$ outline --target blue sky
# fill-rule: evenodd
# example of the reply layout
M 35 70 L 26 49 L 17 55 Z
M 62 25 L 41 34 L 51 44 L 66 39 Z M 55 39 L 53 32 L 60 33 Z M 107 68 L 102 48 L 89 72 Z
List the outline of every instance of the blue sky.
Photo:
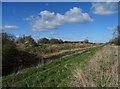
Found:
M 65 40 L 76 41 L 84 40 L 85 39 L 89 39 L 89 41 L 94 42 L 105 42 L 109 41 L 112 37 L 112 32 L 114 28 L 118 25 L 118 18 L 117 7 L 116 3 L 104 3 L 78 2 L 65 2 L 67 3 L 59 2 L 54 3 L 52 2 L 35 2 L 37 3 L 29 2 L 17 2 L 12 3 L 14 2 L 4 3 L 6 2 L 2 3 L 2 29 L 6 32 L 13 34 L 16 36 L 28 35 L 32 35 L 35 39 L 38 39 L 43 37 L 50 38 L 57 38 Z

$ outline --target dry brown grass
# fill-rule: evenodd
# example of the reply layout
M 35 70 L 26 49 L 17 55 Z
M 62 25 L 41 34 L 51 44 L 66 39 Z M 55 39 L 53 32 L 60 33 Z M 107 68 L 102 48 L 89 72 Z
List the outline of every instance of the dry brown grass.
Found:
M 48 58 L 52 56 L 60 55 L 72 52 L 78 51 L 84 49 L 96 47 L 97 45 L 88 44 L 82 43 L 84 44 L 78 43 L 74 43 L 70 44 L 72 43 L 66 43 L 68 44 L 65 43 L 61 45 L 59 44 L 55 45 L 57 44 L 54 44 L 48 47 L 48 51 L 50 49 L 54 49 L 52 50 L 63 48 L 63 49 L 56 52 L 52 53 L 46 53 L 48 54 L 43 53 L 44 58 Z M 71 48 L 65 49 L 64 49 L 67 45 L 68 46 Z
M 37 54 L 46 58 L 47 56 L 51 56 L 63 53 L 65 52 L 65 53 L 69 51 L 73 51 L 83 49 L 81 48 L 93 47 L 94 45 L 93 44 L 79 43 L 65 43 L 63 44 L 44 44 L 40 46 L 32 47 L 27 46 L 24 44 L 17 44 L 18 49 L 28 51 L 28 52 Z
M 48 58 L 52 56 L 60 55 L 72 52 L 78 51 L 84 49 L 82 48 L 73 48 L 75 49 L 66 50 L 62 50 L 58 52 L 54 53 L 45 54 L 44 57 L 44 58 Z M 90 47 L 86 47 L 86 49 L 88 48 Z
M 72 86 L 79 87 L 118 87 L 118 47 L 116 46 L 106 45 L 108 46 L 104 46 L 103 49 L 99 50 L 100 51 L 96 53 L 88 63 L 88 64 L 85 68 L 81 69 L 79 68 L 74 71 L 73 76 L 74 74 L 74 79 L 71 83 L 70 85 Z

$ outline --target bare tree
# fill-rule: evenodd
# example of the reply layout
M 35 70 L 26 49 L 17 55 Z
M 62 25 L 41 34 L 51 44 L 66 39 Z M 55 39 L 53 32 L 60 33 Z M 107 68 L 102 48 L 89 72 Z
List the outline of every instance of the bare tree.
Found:
M 112 44 L 113 43 L 117 45 L 120 45 L 120 26 L 117 26 L 114 31 L 113 34 Z

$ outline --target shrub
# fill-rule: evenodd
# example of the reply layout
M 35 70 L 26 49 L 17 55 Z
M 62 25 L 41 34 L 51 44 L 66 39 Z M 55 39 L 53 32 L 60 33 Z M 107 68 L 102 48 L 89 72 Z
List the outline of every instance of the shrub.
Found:
M 21 36 L 23 37 L 19 37 L 17 40 L 17 43 L 22 43 L 33 46 L 36 46 L 37 44 L 34 39 L 30 36 Z
M 114 37 L 113 38 L 110 42 L 116 44 L 116 45 L 120 45 L 120 26 L 118 26 L 115 30 L 113 34 Z
M 2 75 L 6 75 L 11 73 L 14 72 L 18 71 L 18 70 L 23 68 L 26 67 L 31 66 L 38 62 L 39 60 L 36 55 L 23 51 L 18 50 L 16 47 L 16 45 L 14 41 L 15 40 L 13 35 L 5 33 L 2 33 Z
M 45 38 L 42 38 L 38 40 L 38 44 L 43 44 L 41 43 L 45 44 L 49 43 L 49 39 Z
M 84 42 L 87 43 L 90 41 L 87 39 L 85 39 Z
M 60 44 L 64 42 L 60 39 L 61 40 L 57 39 L 54 38 L 50 40 L 50 43 L 53 44 Z
M 18 55 L 18 52 L 16 48 L 16 44 L 14 42 L 14 38 L 12 37 L 15 37 L 10 34 L 4 33 L 2 33 L 2 66 L 3 70 L 6 70 L 2 72 L 3 74 L 3 75 L 11 72 L 12 69 L 13 71 L 13 67 L 14 67 L 17 60 L 16 59 L 16 55 Z

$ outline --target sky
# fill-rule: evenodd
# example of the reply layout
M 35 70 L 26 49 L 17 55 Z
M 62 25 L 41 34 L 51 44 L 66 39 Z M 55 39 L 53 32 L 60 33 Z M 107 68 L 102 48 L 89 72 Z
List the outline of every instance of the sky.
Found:
M 27 35 L 31 35 L 34 39 L 38 40 L 37 39 L 45 37 L 50 39 L 52 38 L 56 38 L 71 41 L 81 41 L 87 39 L 92 42 L 107 42 L 113 37 L 112 34 L 113 30 L 115 29 L 118 24 L 118 10 L 117 3 L 109 2 L 100 3 L 100 2 L 52 2 L 3 2 L 2 5 L 2 26 L 0 26 L 0 30 L 1 29 L 5 32 L 11 33 L 12 34 L 18 37 L 18 36 Z

